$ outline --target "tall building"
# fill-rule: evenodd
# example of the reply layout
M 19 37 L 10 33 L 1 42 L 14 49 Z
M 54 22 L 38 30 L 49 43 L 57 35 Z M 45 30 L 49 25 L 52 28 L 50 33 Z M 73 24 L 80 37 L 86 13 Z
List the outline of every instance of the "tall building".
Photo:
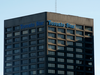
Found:
M 94 75 L 94 41 L 93 37 L 94 37 L 93 23 L 93 19 L 80 17 L 76 16 L 66 15 L 55 13 L 48 12 L 44 12 L 44 13 L 35 14 L 21 17 L 10 19 L 4 21 L 4 75 Z

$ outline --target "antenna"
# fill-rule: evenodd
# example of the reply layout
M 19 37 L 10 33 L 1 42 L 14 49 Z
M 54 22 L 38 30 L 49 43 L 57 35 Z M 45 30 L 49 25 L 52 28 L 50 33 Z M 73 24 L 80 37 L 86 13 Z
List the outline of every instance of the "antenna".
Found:
M 55 12 L 57 12 L 57 0 L 55 0 Z

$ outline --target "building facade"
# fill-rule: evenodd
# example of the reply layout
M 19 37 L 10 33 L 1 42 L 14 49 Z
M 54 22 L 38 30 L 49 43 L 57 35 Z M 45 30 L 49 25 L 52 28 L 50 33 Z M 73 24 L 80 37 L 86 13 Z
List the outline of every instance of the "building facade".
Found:
M 4 21 L 4 75 L 94 75 L 94 36 L 93 23 L 93 19 L 80 17 L 76 16 L 66 15 L 55 13 L 48 12 L 44 12 L 44 13 L 35 14 L 7 20 Z

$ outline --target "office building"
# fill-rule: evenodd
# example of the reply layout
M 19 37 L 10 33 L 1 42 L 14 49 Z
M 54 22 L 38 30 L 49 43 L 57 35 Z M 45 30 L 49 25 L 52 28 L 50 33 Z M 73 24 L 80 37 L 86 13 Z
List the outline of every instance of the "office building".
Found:
M 4 21 L 4 75 L 94 75 L 94 40 L 93 19 L 80 17 L 76 16 L 66 15 L 56 13 L 46 12 L 42 12 L 44 13 L 40 13 L 26 16 L 10 19 Z

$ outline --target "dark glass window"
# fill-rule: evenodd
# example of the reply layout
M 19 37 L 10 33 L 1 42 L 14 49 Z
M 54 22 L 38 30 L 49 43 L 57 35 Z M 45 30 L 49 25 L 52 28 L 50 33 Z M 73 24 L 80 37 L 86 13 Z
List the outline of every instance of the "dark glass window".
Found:
M 60 38 L 65 39 L 65 35 L 59 34 L 58 33 L 58 38 Z
M 44 39 L 40 39 L 42 40 L 38 40 L 38 44 L 43 44 L 44 43 Z
M 67 51 L 73 51 L 74 49 L 70 47 L 67 47 Z
M 23 47 L 22 52 L 28 52 L 28 48 L 24 48 Z
M 83 58 L 83 55 L 79 54 L 76 54 L 76 58 Z
M 44 70 L 38 70 L 38 74 L 44 74 Z
M 64 56 L 64 53 L 60 52 L 58 52 L 57 55 L 60 56 Z
M 6 37 L 12 37 L 12 33 L 8 33 L 7 35 L 6 33 Z
M 81 35 L 83 35 L 83 32 L 81 31 L 76 31 L 76 34 Z
M 42 34 L 38 34 L 38 38 L 40 38 L 44 37 L 44 33 L 40 33 Z
M 67 39 L 74 40 L 74 36 L 71 36 L 67 35 Z
M 42 28 L 38 28 L 38 32 L 40 32 L 44 31 L 44 27 L 40 27 Z
M 24 42 L 23 44 L 22 42 L 22 46 L 27 46 L 28 44 L 28 42 Z
M 30 57 L 32 57 L 36 56 L 36 53 L 30 53 Z
M 58 44 L 60 44 L 65 45 L 65 41 L 59 40 L 58 39 Z
M 22 58 L 27 58 L 28 56 L 28 54 L 22 54 Z
M 30 51 L 35 51 L 36 49 L 35 45 L 34 47 L 30 47 Z
M 15 49 L 17 50 L 14 50 L 15 55 L 16 53 L 20 53 L 20 49 Z
M 14 30 L 19 30 L 20 28 L 21 27 L 18 26 L 14 27 Z
M 83 30 L 83 26 L 79 25 L 76 25 L 76 28 L 79 29 Z
M 20 69 L 20 67 L 14 67 L 14 71 L 19 71 Z
M 55 51 L 56 47 L 57 46 L 52 45 L 48 45 L 48 49 L 54 49 Z
M 65 75 L 65 71 L 58 70 L 58 74 L 63 75 Z
M 22 72 L 22 74 L 20 75 L 28 75 L 28 72 Z
M 22 34 L 28 34 L 28 30 L 24 30 L 23 32 L 22 30 Z
M 67 57 L 74 57 L 74 54 L 70 53 L 67 53 Z
M 13 53 L 12 51 L 6 51 L 6 55 L 9 55 Z
M 14 75 L 20 75 L 20 73 L 14 73 Z
M 49 63 L 48 62 L 48 67 L 55 67 L 55 64 Z
M 67 41 L 67 45 L 72 45 L 70 46 L 74 45 L 74 43 L 70 41 Z
M 48 61 L 55 61 L 55 58 L 53 57 L 48 57 Z
M 22 64 L 28 64 L 28 60 L 22 60 Z
M 27 70 L 28 68 L 28 66 L 22 66 L 22 70 Z
M 6 28 L 6 32 L 12 31 L 12 28 Z
M 58 28 L 58 32 L 65 33 L 65 29 Z
M 19 36 L 20 34 L 20 32 L 16 32 L 15 31 L 14 36 Z
M 36 75 L 36 71 L 30 71 L 30 74 L 28 75 Z
M 91 34 L 93 33 L 85 32 L 85 36 L 89 36 L 89 37 L 93 35 Z
M 43 64 L 38 64 L 38 68 L 44 68 L 45 65 Z
M 83 64 L 83 61 L 81 60 L 76 60 L 76 64 Z
M 36 29 L 30 29 L 30 33 L 35 33 L 36 31 Z
M 43 56 L 45 54 L 42 50 L 41 52 L 38 52 L 38 56 Z
M 35 57 L 34 59 L 30 59 L 30 63 L 35 63 L 36 61 Z
M 7 38 L 6 43 L 10 43 L 14 40 L 11 39 L 8 39 Z
M 12 56 L 8 56 L 10 57 L 6 57 L 6 60 L 12 60 L 13 59 Z
M 74 72 L 70 71 L 67 71 L 67 75 L 74 75 Z
M 56 40 L 52 39 L 48 39 L 49 44 L 50 43 L 52 43 L 56 44 Z
M 51 31 L 55 32 L 56 30 L 56 28 L 50 27 L 48 27 L 48 30 Z
M 18 44 L 14 44 L 14 48 L 16 48 L 20 47 L 20 46 L 19 42 Z
M 15 54 L 14 59 L 20 59 L 20 55 L 16 55 Z
M 20 38 L 14 38 L 14 42 L 19 42 L 20 40 Z
M 56 34 L 52 33 L 48 33 L 48 36 L 51 37 L 56 38 Z
M 92 27 L 85 26 L 85 30 L 92 31 Z
M 64 59 L 62 58 L 58 58 L 57 61 L 60 62 L 64 62 Z
M 30 65 L 30 69 L 36 69 L 36 65 Z
M 81 43 L 76 43 L 76 46 L 78 46 L 82 47 L 84 45 Z
M 67 63 L 74 63 L 74 60 L 70 59 L 67 59 Z
M 76 52 L 83 52 L 83 50 L 78 48 L 76 48 Z
M 20 61 L 14 61 L 14 65 L 17 66 L 15 65 L 20 65 Z
M 28 38 L 29 37 L 26 36 L 22 37 L 22 40 L 28 40 Z
M 45 61 L 45 58 L 41 57 L 43 58 L 38 58 L 38 61 L 41 62 Z
M 38 50 L 40 50 L 44 49 L 44 45 L 40 45 L 39 47 L 38 45 Z
M 55 55 L 55 51 L 48 51 L 48 55 Z
M 64 50 L 64 46 L 58 46 L 58 50 Z
M 74 30 L 71 30 L 67 29 L 67 33 L 74 34 Z
M 12 66 L 12 62 L 7 62 L 9 63 L 6 63 L 7 68 L 8 66 Z
M 48 73 L 51 74 L 55 74 L 55 70 L 52 70 L 48 69 Z
M 30 39 L 35 39 L 36 37 L 36 35 L 30 35 L 30 37 L 29 35 Z
M 12 48 L 12 45 L 8 45 L 7 44 L 6 49 L 8 49 Z
M 12 72 L 12 68 L 8 68 L 7 67 L 6 72 Z
M 30 45 L 36 45 L 36 41 L 30 41 Z
M 76 41 L 83 41 L 83 38 L 81 37 L 76 37 Z

